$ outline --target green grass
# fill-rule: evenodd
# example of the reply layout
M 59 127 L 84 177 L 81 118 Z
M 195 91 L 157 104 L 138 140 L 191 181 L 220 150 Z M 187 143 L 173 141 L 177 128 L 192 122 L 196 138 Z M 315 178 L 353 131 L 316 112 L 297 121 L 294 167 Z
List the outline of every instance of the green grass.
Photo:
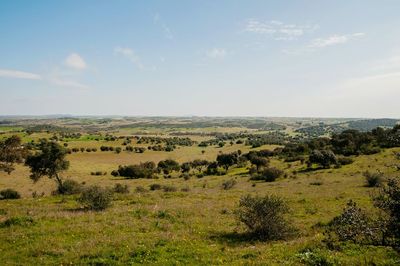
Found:
M 231 168 L 226 176 L 208 176 L 201 178 L 193 177 L 186 181 L 181 178 L 141 180 L 123 180 L 111 176 L 109 172 L 120 164 L 131 164 L 149 160 L 158 161 L 162 159 L 171 158 L 182 162 L 199 158 L 213 160 L 220 151 L 229 152 L 241 149 L 244 153 L 250 148 L 237 144 L 223 148 L 207 147 L 204 155 L 199 147 L 182 147 L 172 152 L 159 152 L 147 151 L 143 154 L 103 152 L 73 154 L 68 156 L 72 167 L 62 175 L 84 183 L 112 187 L 117 183 L 128 184 L 131 192 L 126 195 L 115 195 L 112 207 L 103 212 L 84 211 L 75 200 L 76 196 L 49 196 L 55 188 L 54 181 L 45 178 L 34 184 L 29 178 L 29 170 L 21 165 L 10 175 L 0 172 L 0 189 L 13 188 L 21 192 L 23 199 L 0 201 L 0 224 L 11 219 L 7 226 L 0 226 L 0 265 L 51 265 L 72 264 L 119 265 L 140 264 L 163 265 L 314 265 L 322 261 L 338 265 L 395 265 L 400 263 L 400 255 L 391 248 L 343 244 L 340 251 L 327 249 L 323 244 L 323 229 L 316 224 L 325 224 L 339 214 L 349 199 L 355 200 L 361 207 L 373 212 L 370 195 L 377 188 L 367 188 L 362 173 L 366 170 L 374 171 L 379 168 L 387 176 L 397 177 L 400 173 L 392 166 L 397 162 L 392 153 L 400 149 L 389 149 L 374 155 L 356 157 L 354 163 L 338 169 L 325 169 L 306 172 L 300 162 L 288 163 L 275 159 L 270 164 L 284 170 L 287 176 L 271 183 L 249 181 L 246 168 Z M 286 198 L 291 208 L 290 218 L 299 230 L 299 235 L 287 241 L 261 242 L 243 238 L 244 227 L 235 220 L 234 212 L 240 197 L 249 193 L 255 195 L 275 194 Z M 177 192 L 150 191 L 149 186 L 154 183 L 178 187 Z M 222 190 L 221 183 L 234 178 L 237 183 L 231 190 Z M 99 147 L 106 142 L 87 139 L 83 147 Z M 91 176 L 90 171 L 108 171 L 106 176 Z M 134 192 L 137 185 L 149 190 L 144 193 Z M 70 141 L 69 147 L 82 146 L 81 141 Z M 34 191 L 38 194 L 45 193 L 45 197 L 31 198 Z M 120 142 L 109 142 L 119 146 Z M 180 189 L 189 188 L 187 192 Z

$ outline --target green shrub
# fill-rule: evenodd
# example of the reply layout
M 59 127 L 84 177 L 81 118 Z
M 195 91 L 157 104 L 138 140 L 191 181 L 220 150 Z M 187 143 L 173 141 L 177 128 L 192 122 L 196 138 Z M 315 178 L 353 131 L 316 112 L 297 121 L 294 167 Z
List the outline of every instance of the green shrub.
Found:
M 63 181 L 61 186 L 59 185 L 55 194 L 61 194 L 68 195 L 79 194 L 82 190 L 83 186 L 81 184 L 74 180 L 70 179 L 67 179 Z
M 274 195 L 270 196 L 268 195 L 263 197 L 247 195 L 240 198 L 239 206 L 236 212 L 236 216 L 239 221 L 245 224 L 249 232 L 252 236 L 262 240 L 275 240 L 286 239 L 294 234 L 295 230 L 294 228 L 285 216 L 289 211 L 286 201 L 279 197 Z
M 20 216 L 18 217 L 12 217 L 0 223 L 0 228 L 14 226 L 21 226 L 25 227 L 34 224 L 34 221 L 32 217 L 26 216 Z
M 170 185 L 165 185 L 163 186 L 162 187 L 163 191 L 166 192 L 176 192 L 177 190 L 178 189 L 174 186 Z
M 366 182 L 366 186 L 369 187 L 377 187 L 382 185 L 384 178 L 383 179 L 383 174 L 379 172 L 373 173 L 367 171 L 363 173 L 364 178 L 365 176 Z
M 236 180 L 232 179 L 228 180 L 227 180 L 222 183 L 222 189 L 227 190 L 228 190 L 234 187 L 236 184 L 237 183 Z
M 118 183 L 114 185 L 113 191 L 116 193 L 125 194 L 129 193 L 129 189 L 128 185 L 124 184 L 125 185 Z
M 17 199 L 21 198 L 20 193 L 12 189 L 5 189 L 0 191 L 0 200 L 13 199 Z
M 379 227 L 384 228 L 382 244 L 385 245 L 391 245 L 400 248 L 400 180 L 392 178 L 388 180 L 386 185 L 382 187 L 378 195 L 373 198 L 375 206 L 382 210 L 387 216 L 379 221 Z
M 340 165 L 346 165 L 351 164 L 355 161 L 352 158 L 348 157 L 340 156 L 342 157 L 339 157 L 337 158 L 339 166 Z
M 274 167 L 269 167 L 271 168 L 265 168 L 260 174 L 256 174 L 251 177 L 250 180 L 262 180 L 266 182 L 273 182 L 283 174 L 283 171 L 279 169 Z
M 135 188 L 135 192 L 139 193 L 143 193 L 148 191 L 144 188 L 145 187 L 140 186 L 138 186 Z
M 102 188 L 98 186 L 90 186 L 83 191 L 81 195 L 78 199 L 79 202 L 84 205 L 85 208 L 92 210 L 99 211 L 103 210 L 107 208 L 111 205 L 112 199 L 112 192 L 110 189 L 106 188 Z
M 153 190 L 158 190 L 162 189 L 162 186 L 160 184 L 154 183 L 156 184 L 151 184 L 150 186 L 150 190 L 155 191 Z
M 330 233 L 334 233 L 337 237 L 339 241 L 351 241 L 355 243 L 365 243 L 372 239 L 373 235 L 373 231 L 372 224 L 370 220 L 364 211 L 360 208 L 357 205 L 354 201 L 350 200 L 347 204 L 342 213 L 338 216 L 333 219 L 329 224 L 329 229 Z

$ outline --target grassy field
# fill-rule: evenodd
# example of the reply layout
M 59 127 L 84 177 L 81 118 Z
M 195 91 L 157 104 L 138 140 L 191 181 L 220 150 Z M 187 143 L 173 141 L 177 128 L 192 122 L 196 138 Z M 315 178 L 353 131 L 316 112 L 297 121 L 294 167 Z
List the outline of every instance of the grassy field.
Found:
M 68 147 L 98 148 L 98 152 L 78 152 L 66 156 L 72 166 L 62 175 L 84 183 L 110 187 L 118 183 L 128 184 L 131 192 L 125 195 L 116 194 L 111 208 L 102 212 L 84 211 L 75 200 L 76 196 L 50 196 L 55 187 L 54 181 L 44 178 L 35 184 L 30 180 L 28 169 L 20 164 L 10 176 L 0 171 L 0 189 L 13 188 L 20 192 L 23 198 L 19 200 L 0 200 L 0 222 L 12 217 L 20 217 L 22 221 L 20 225 L 0 228 L 0 265 L 61 265 L 72 264 L 115 265 L 138 264 L 165 265 L 216 265 L 220 264 L 241 265 L 314 265 L 318 258 L 323 258 L 335 265 L 395 265 L 400 263 L 400 255 L 391 248 L 345 244 L 340 251 L 327 250 L 323 244 L 323 225 L 340 213 L 348 200 L 352 199 L 374 214 L 370 197 L 376 188 L 367 188 L 361 172 L 380 170 L 388 176 L 399 175 L 393 166 L 395 159 L 392 152 L 400 149 L 388 149 L 378 154 L 355 157 L 355 163 L 336 169 L 327 169 L 312 171 L 300 171 L 305 167 L 298 162 L 288 163 L 273 158 L 271 164 L 285 171 L 286 177 L 271 183 L 250 181 L 246 168 L 231 168 L 226 176 L 206 176 L 202 178 L 193 177 L 186 181 L 182 178 L 129 180 L 111 176 L 110 172 L 120 165 L 133 164 L 150 160 L 156 162 L 168 158 L 183 162 L 198 159 L 214 160 L 219 152 L 249 151 L 249 146 L 227 144 L 222 148 L 212 147 L 202 148 L 195 146 L 178 148 L 171 152 L 147 151 L 142 154 L 125 152 L 100 152 L 100 145 L 120 146 L 121 142 L 96 141 L 88 139 L 68 141 Z M 257 195 L 276 194 L 288 200 L 291 210 L 290 217 L 298 229 L 298 236 L 288 241 L 262 242 L 243 238 L 244 228 L 235 220 L 234 211 L 241 196 L 249 194 Z M 150 191 L 148 186 L 155 183 L 177 187 L 177 192 Z M 231 190 L 222 190 L 221 183 L 234 178 L 238 183 Z M 43 137 L 43 133 L 23 137 L 27 140 Z M 92 171 L 106 171 L 107 175 L 91 176 Z M 136 192 L 135 188 L 140 186 L 146 188 L 146 192 Z M 257 149 L 272 149 L 278 146 L 262 146 Z M 44 193 L 44 197 L 31 197 L 34 192 L 38 195 Z M 23 217 L 33 218 L 25 221 Z

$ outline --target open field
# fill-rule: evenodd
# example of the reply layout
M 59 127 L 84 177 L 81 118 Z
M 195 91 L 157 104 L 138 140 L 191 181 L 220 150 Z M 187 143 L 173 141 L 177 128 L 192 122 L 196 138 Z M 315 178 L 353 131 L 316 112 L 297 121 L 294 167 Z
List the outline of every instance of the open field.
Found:
M 301 161 L 285 162 L 276 156 L 271 159 L 270 165 L 283 170 L 285 174 L 274 182 L 249 181 L 248 166 L 230 168 L 226 175 L 209 175 L 199 178 L 194 175 L 187 181 L 174 172 L 172 178 L 142 179 L 126 179 L 120 176 L 112 176 L 111 171 L 117 169 L 119 165 L 137 164 L 141 162 L 150 161 L 157 163 L 161 160 L 172 159 L 182 163 L 196 159 L 214 161 L 219 154 L 240 151 L 246 153 L 252 150 L 272 150 L 283 145 L 262 145 L 256 148 L 243 144 L 229 144 L 228 140 L 223 147 L 212 145 L 207 147 L 189 146 L 178 146 L 171 152 L 147 150 L 143 153 L 100 151 L 101 146 L 123 147 L 123 138 L 114 141 L 94 140 L 100 136 L 83 134 L 79 139 L 66 139 L 58 143 L 67 143 L 67 148 L 97 148 L 95 152 L 73 152 L 66 157 L 71 167 L 61 175 L 87 185 L 95 184 L 104 187 L 112 187 L 117 183 L 129 185 L 129 194 L 115 194 L 111 208 L 101 212 L 83 210 L 76 201 L 77 195 L 51 195 L 56 188 L 55 182 L 45 177 L 36 183 L 29 179 L 30 172 L 26 166 L 18 165 L 10 175 L 0 171 L 0 189 L 11 188 L 21 193 L 22 200 L 0 200 L 0 223 L 11 217 L 30 217 L 33 222 L 0 228 L 0 260 L 2 265 L 62 265 L 69 264 L 114 265 L 139 264 L 160 265 L 216 265 L 221 264 L 240 265 L 313 265 L 319 257 L 331 265 L 395 265 L 400 263 L 400 255 L 390 247 L 345 243 L 340 250 L 329 250 L 324 244 L 324 226 L 343 209 L 349 199 L 354 200 L 372 216 L 379 215 L 372 206 L 371 195 L 378 189 L 365 187 L 364 170 L 383 172 L 386 177 L 396 177 L 400 174 L 394 166 L 398 161 L 394 155 L 400 148 L 386 149 L 376 154 L 353 156 L 354 163 L 337 168 L 306 170 Z M 264 241 L 249 239 L 244 236 L 245 228 L 235 218 L 234 213 L 240 198 L 245 194 L 260 195 L 278 195 L 287 200 L 291 210 L 289 216 L 298 230 L 297 236 L 285 241 Z M 31 134 L 19 133 L 25 142 L 52 137 L 53 133 L 40 132 Z M 161 190 L 149 190 L 150 184 L 175 186 L 176 192 L 165 192 Z M 232 179 L 238 183 L 231 189 L 225 191 L 221 186 L 223 182 Z M 198 142 L 213 138 L 192 136 Z M 101 176 L 90 175 L 95 171 L 107 172 Z M 129 145 L 145 147 L 149 144 L 139 144 L 134 141 Z M 120 132 L 121 136 L 126 136 L 129 132 L 125 129 Z M 143 191 L 136 191 L 136 187 L 143 187 Z M 161 136 L 168 137 L 168 133 L 163 132 Z

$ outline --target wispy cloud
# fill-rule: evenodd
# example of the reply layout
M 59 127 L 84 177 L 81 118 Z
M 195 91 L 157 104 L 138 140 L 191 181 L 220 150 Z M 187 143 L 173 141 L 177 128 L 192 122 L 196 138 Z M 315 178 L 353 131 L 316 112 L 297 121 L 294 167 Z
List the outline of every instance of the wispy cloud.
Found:
M 83 70 L 87 68 L 87 65 L 83 58 L 78 54 L 76 53 L 70 53 L 72 54 L 68 55 L 64 62 L 66 66 L 78 70 Z
M 344 44 L 350 41 L 361 38 L 361 37 L 365 36 L 365 33 L 353 33 L 355 34 L 337 35 L 339 34 L 332 35 L 326 38 L 318 38 L 311 41 L 311 43 L 307 46 L 310 48 L 322 48 L 335 45 Z
M 123 47 L 116 47 L 115 46 L 114 51 L 115 54 L 123 56 L 131 61 L 138 69 L 143 70 L 154 70 L 154 67 L 148 67 L 143 64 L 140 58 L 135 52 L 135 51 L 129 48 Z
M 207 51 L 206 52 L 206 56 L 210 58 L 216 59 L 219 58 L 223 58 L 227 55 L 227 51 L 225 49 L 221 48 L 214 48 L 212 49 L 211 49 Z
M 157 12 L 153 17 L 153 22 L 161 27 L 162 30 L 164 35 L 167 39 L 173 39 L 174 37 L 171 30 L 170 29 Z
M 255 19 L 249 19 L 246 23 L 244 31 L 252 33 L 268 35 L 275 40 L 294 40 L 304 35 L 305 33 L 315 31 L 318 27 L 318 25 L 307 25 L 287 24 L 280 21 L 273 20 L 271 21 L 262 21 Z
M 42 78 L 40 75 L 32 73 L 15 70 L 1 69 L 0 70 L 0 77 L 22 79 L 41 80 Z

